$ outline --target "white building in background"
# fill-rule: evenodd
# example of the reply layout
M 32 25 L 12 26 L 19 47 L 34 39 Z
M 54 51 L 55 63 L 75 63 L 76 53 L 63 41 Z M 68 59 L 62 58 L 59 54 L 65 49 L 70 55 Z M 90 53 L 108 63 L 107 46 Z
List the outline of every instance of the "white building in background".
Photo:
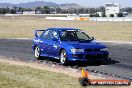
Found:
M 103 12 L 97 12 L 97 13 L 101 18 L 103 13 Z
M 112 13 L 114 16 L 115 17 L 117 17 L 117 14 L 120 13 L 120 4 L 110 3 L 105 3 L 105 13 L 108 18 Z

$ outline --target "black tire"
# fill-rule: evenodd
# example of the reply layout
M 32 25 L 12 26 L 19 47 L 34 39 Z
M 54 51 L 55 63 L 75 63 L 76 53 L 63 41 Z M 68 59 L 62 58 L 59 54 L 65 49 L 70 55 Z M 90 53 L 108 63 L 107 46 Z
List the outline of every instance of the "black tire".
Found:
M 128 85 L 131 86 L 131 81 L 130 82 L 129 80 Z
M 61 64 L 65 66 L 69 64 L 68 63 L 66 52 L 65 50 L 62 50 L 60 54 L 60 59 L 59 59 Z
M 37 46 L 36 45 L 34 55 L 37 60 L 39 60 L 43 58 L 40 56 L 41 52 L 39 47 Z
M 99 62 L 101 63 L 99 64 L 105 65 L 109 63 L 109 61 L 107 60 L 103 60 Z
M 89 79 L 85 77 L 84 77 L 80 79 L 79 80 L 79 84 L 80 82 L 81 86 L 87 86 L 91 84 Z

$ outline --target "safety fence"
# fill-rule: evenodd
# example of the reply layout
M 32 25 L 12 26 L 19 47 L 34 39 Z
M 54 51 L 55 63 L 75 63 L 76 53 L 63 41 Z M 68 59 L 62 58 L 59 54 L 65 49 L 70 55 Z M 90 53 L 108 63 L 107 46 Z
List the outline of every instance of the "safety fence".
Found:
M 92 17 L 88 19 L 91 21 L 105 21 L 112 22 L 110 21 L 114 22 L 113 21 L 117 22 L 122 21 L 132 21 L 132 17 L 112 17 L 114 18 L 110 17 Z
M 127 21 L 132 21 L 132 18 L 130 17 L 113 17 L 115 18 L 109 17 L 46 17 L 46 19 L 51 20 L 77 20 L 90 21 L 100 21 L 104 22 L 103 21 L 108 22 L 112 22 L 115 21 L 113 22 Z

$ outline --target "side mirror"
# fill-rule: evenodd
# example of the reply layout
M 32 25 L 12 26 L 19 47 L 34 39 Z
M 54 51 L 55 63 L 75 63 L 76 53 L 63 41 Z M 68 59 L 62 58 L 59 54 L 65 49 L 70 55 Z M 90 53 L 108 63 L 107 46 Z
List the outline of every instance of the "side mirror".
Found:
M 54 41 L 58 41 L 58 38 L 53 37 L 55 38 L 51 39 Z

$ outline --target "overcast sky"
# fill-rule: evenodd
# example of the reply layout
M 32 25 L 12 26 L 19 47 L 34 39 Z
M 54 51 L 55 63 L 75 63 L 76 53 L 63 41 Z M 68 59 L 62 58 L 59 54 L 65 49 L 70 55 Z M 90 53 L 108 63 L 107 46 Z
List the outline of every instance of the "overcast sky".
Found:
M 103 5 L 105 4 L 103 3 L 110 2 L 120 3 L 122 7 L 132 7 L 132 0 L 0 0 L 0 3 L 22 3 L 35 1 L 39 1 L 54 2 L 59 4 L 64 3 L 74 3 L 78 4 L 82 6 L 89 7 L 94 7 L 92 6 L 97 7 Z

